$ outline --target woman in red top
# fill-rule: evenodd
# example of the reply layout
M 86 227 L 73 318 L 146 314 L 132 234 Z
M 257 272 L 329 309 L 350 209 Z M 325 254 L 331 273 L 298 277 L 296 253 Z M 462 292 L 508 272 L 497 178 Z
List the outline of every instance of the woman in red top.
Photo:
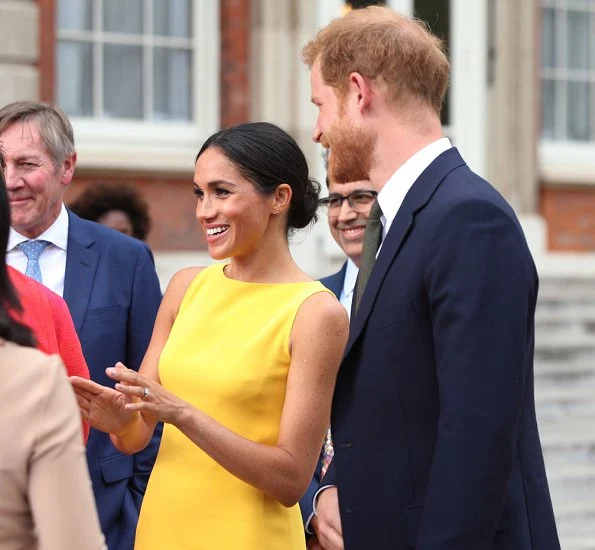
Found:
M 68 376 L 78 376 L 89 379 L 89 373 L 67 304 L 62 298 L 40 283 L 11 267 L 7 266 L 10 279 L 16 291 L 23 308 L 21 313 L 13 313 L 16 318 L 31 329 L 34 335 L 38 349 L 48 354 L 59 354 L 66 368 Z M 89 433 L 89 424 L 81 420 L 83 427 L 84 440 L 86 444 Z

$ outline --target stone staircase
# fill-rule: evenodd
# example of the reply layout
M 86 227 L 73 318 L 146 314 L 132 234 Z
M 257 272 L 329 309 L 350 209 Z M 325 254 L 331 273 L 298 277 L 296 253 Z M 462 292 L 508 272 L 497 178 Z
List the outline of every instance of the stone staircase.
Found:
M 536 315 L 535 383 L 537 415 L 554 509 L 563 550 L 595 550 L 595 278 L 542 278 Z

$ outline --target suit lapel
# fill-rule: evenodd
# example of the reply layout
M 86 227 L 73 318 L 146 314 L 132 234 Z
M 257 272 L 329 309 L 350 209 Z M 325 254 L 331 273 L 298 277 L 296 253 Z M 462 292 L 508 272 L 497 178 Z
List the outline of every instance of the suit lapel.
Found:
M 87 310 L 96 272 L 99 255 L 93 248 L 96 239 L 88 232 L 84 222 L 69 211 L 69 220 L 68 243 L 64 287 L 64 298 L 68 305 L 78 334 L 81 331 Z
M 329 290 L 334 293 L 338 300 L 340 298 L 343 288 L 347 265 L 345 261 L 340 270 L 336 273 L 332 275 L 320 279 L 320 282 Z
M 465 164 L 456 148 L 451 148 L 440 155 L 426 168 L 413 185 L 407 194 L 393 222 L 385 239 L 367 284 L 357 313 L 352 320 L 349 339 L 345 353 L 347 355 L 360 334 L 369 316 L 381 285 L 391 265 L 395 259 L 411 231 L 415 215 L 421 209 L 430 201 L 435 191 L 449 172 L 456 168 Z

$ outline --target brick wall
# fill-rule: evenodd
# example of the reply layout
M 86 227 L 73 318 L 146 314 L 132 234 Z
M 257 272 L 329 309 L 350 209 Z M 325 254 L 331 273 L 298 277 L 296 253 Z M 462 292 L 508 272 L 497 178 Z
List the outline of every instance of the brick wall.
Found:
M 148 242 L 151 248 L 158 251 L 179 250 L 206 250 L 206 244 L 203 239 L 195 215 L 196 199 L 192 192 L 192 181 L 188 179 L 154 179 L 134 177 L 95 175 L 77 175 L 66 193 L 65 201 L 67 205 L 79 195 L 85 187 L 97 182 L 118 182 L 127 183 L 136 187 L 149 206 L 149 214 L 152 221 L 152 227 L 148 237 Z
M 584 187 L 551 186 L 541 185 L 541 212 L 547 224 L 548 232 L 548 246 L 549 250 L 566 251 L 572 251 L 595 252 L 595 187 L 588 186 Z
M 55 62 L 54 57 L 56 29 L 56 4 L 57 0 L 38 0 L 39 12 L 39 34 L 40 50 L 38 62 L 38 67 L 41 76 L 39 84 L 39 96 L 42 101 L 51 102 L 55 100 Z
M 250 89 L 249 82 L 250 38 L 251 18 L 249 0 L 220 0 L 221 40 L 221 127 L 225 128 L 249 120 Z

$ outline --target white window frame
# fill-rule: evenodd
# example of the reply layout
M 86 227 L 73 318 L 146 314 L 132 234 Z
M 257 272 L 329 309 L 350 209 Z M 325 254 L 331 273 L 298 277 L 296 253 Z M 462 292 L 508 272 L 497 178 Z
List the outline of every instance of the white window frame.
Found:
M 587 141 L 571 140 L 560 138 L 546 138 L 539 136 L 538 159 L 541 179 L 546 183 L 567 184 L 571 185 L 582 184 L 595 185 L 595 140 Z M 541 0 L 540 7 L 556 7 L 557 2 L 553 0 Z M 582 11 L 590 11 L 595 18 L 595 6 L 586 3 Z M 542 85 L 544 70 L 543 63 L 540 59 L 539 67 L 540 83 Z M 559 41 L 565 40 L 566 35 L 565 31 L 557 34 Z M 554 71 L 568 71 L 564 69 L 554 69 Z M 591 98 L 591 102 L 593 105 L 595 98 Z M 540 101 L 544 101 L 541 94 Z M 566 101 L 565 97 L 560 101 Z
M 86 169 L 145 171 L 153 173 L 189 173 L 193 171 L 194 158 L 200 146 L 208 136 L 217 131 L 220 125 L 220 53 L 220 39 L 219 0 L 193 0 L 192 61 L 193 94 L 191 109 L 193 120 L 186 122 L 176 122 L 106 119 L 86 117 L 70 117 L 74 129 L 79 168 Z

